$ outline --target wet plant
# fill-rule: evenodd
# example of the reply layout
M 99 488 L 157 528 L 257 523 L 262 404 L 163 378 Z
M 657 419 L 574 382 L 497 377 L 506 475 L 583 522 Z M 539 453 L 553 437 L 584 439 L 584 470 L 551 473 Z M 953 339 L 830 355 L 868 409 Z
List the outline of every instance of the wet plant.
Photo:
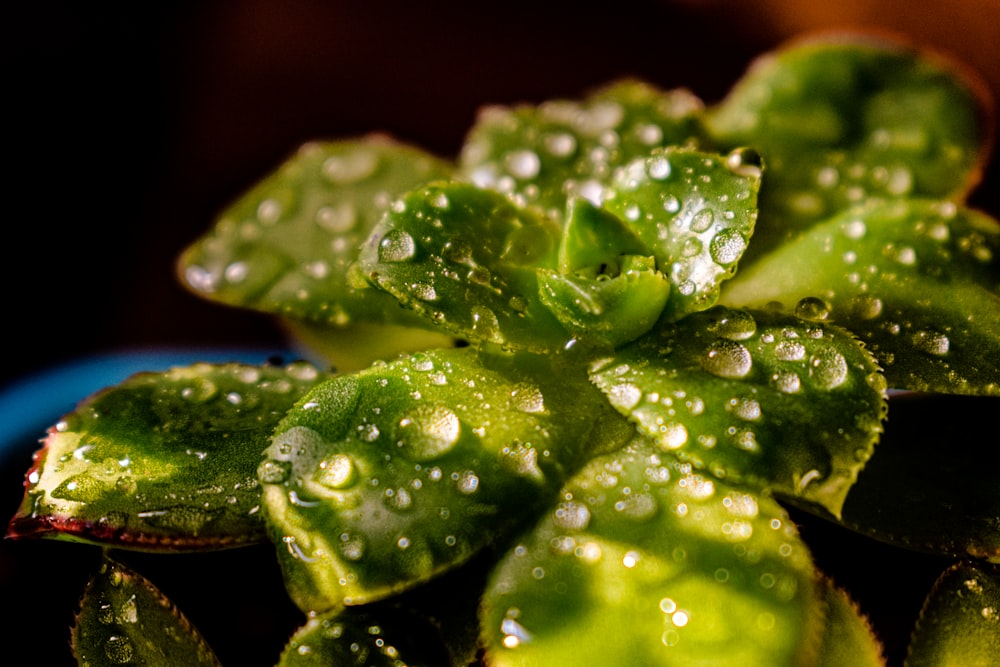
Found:
M 798 40 L 757 60 L 718 104 L 639 80 L 619 80 L 577 99 L 482 109 L 458 156 L 447 160 L 383 135 L 307 144 L 230 207 L 179 259 L 179 278 L 201 298 L 280 317 L 309 360 L 263 365 L 206 363 L 141 374 L 91 396 L 51 428 L 26 477 L 24 500 L 9 526 L 9 538 L 45 537 L 100 545 L 105 561 L 86 589 L 71 636 L 79 664 L 218 664 L 212 649 L 160 590 L 116 554 L 231 549 L 270 542 L 302 624 L 279 655 L 261 657 L 266 664 L 465 665 L 885 665 L 881 640 L 849 592 L 819 567 L 792 514 L 809 515 L 886 543 L 951 559 L 914 622 L 908 665 L 985 665 L 1000 652 L 1000 475 L 980 465 L 990 440 L 955 423 L 949 441 L 884 442 L 884 427 L 904 397 L 934 395 L 993 401 L 1000 395 L 1000 223 L 965 203 L 990 150 L 990 102 L 969 76 L 941 57 L 869 36 Z

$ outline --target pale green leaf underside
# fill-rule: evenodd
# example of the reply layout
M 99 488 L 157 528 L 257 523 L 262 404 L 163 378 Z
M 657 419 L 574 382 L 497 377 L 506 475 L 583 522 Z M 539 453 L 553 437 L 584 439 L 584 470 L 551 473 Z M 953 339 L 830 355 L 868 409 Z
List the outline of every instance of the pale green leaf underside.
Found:
M 635 80 L 621 80 L 597 90 L 581 100 L 550 100 L 537 105 L 522 104 L 511 107 L 491 106 L 483 110 L 466 138 L 459 161 L 460 173 L 478 186 L 502 192 L 520 206 L 536 205 L 553 217 L 561 217 L 570 198 L 580 197 L 599 203 L 616 169 L 662 146 L 698 145 L 703 132 L 700 126 L 701 101 L 685 90 L 663 91 L 647 83 Z
M 482 615 L 482 634 L 490 666 L 541 665 L 552 667 L 579 665 L 582 658 L 594 665 L 714 664 L 765 665 L 803 664 L 804 657 L 815 654 L 823 610 L 814 586 L 814 572 L 810 556 L 781 507 L 771 499 L 734 488 L 693 471 L 647 442 L 639 440 L 620 452 L 595 459 L 571 479 L 542 521 L 501 560 L 486 591 Z
M 165 550 L 219 548 L 266 540 L 256 473 L 260 453 L 268 444 L 273 427 L 305 392 L 327 376 L 308 363 L 295 362 L 285 367 L 232 364 L 197 364 L 157 373 L 140 373 L 91 397 L 49 432 L 34 468 L 29 473 L 25 496 L 11 524 L 9 533 L 86 541 L 138 549 Z
M 1000 654 L 1000 572 L 996 565 L 977 563 L 959 563 L 949 568 L 938 580 L 924 604 L 919 621 L 913 636 L 906 661 L 906 667 L 992 667 Z
M 870 357 L 854 339 L 835 326 L 771 312 L 736 310 L 717 307 L 654 331 L 594 365 L 592 379 L 614 406 L 662 449 L 712 476 L 757 489 L 767 489 L 813 502 L 838 516 L 846 493 L 873 450 L 885 411 L 884 383 Z
M 180 665 L 195 667 L 219 667 L 219 661 L 201 636 L 163 594 L 142 576 L 109 558 L 105 558 L 100 571 L 89 582 L 81 603 L 81 608 L 72 631 L 72 648 L 78 664 L 93 667 L 117 667 L 121 665 L 145 665 L 149 667 L 173 667 Z
M 327 382 L 308 394 L 282 421 L 260 467 L 266 508 L 291 596 L 303 610 L 319 610 L 378 599 L 420 583 L 469 559 L 475 552 L 504 538 L 543 508 L 585 452 L 588 433 L 603 412 L 615 415 L 584 378 L 558 378 L 542 358 L 535 373 L 520 362 L 518 371 L 487 368 L 478 361 L 476 351 L 468 348 L 422 353 Z M 569 389 L 578 399 L 569 404 L 558 400 Z
M 452 175 L 453 167 L 447 162 L 380 134 L 357 139 L 306 144 L 282 166 L 223 211 L 212 230 L 185 251 L 179 264 L 183 282 L 196 293 L 210 300 L 312 322 L 343 326 L 355 321 L 421 325 L 420 319 L 409 317 L 390 296 L 361 287 L 350 280 L 348 269 L 374 225 L 397 197 L 423 183 Z
M 762 258 L 726 284 L 721 301 L 729 305 L 760 306 L 775 300 L 790 306 L 805 297 L 819 297 L 827 303 L 831 320 L 857 334 L 876 356 L 892 388 L 966 394 L 1000 395 L 1000 223 L 985 214 L 948 203 L 923 200 L 873 201 L 835 216 Z
M 723 147 L 754 146 L 764 157 L 767 175 L 761 194 L 761 216 L 752 254 L 769 249 L 809 225 L 870 197 L 919 197 L 946 198 L 962 196 L 978 178 L 978 168 L 987 150 L 986 98 L 978 84 L 966 79 L 956 66 L 924 53 L 868 38 L 847 38 L 793 44 L 758 59 L 722 102 L 706 112 L 710 136 Z

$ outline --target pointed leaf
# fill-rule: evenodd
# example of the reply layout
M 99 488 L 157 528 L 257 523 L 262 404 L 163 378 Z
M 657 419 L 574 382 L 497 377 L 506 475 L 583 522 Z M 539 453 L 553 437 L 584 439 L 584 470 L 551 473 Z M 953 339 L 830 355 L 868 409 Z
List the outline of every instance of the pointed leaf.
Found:
M 705 310 L 716 302 L 722 281 L 732 276 L 754 230 L 757 192 L 762 171 L 752 151 L 735 151 L 727 157 L 689 150 L 667 149 L 633 161 L 617 174 L 602 206 L 630 224 L 631 230 L 646 244 L 646 253 L 655 256 L 659 270 L 668 276 L 674 287 L 664 316 L 676 320 L 691 312 Z
M 407 612 L 382 605 L 371 605 L 364 608 L 349 608 L 310 616 L 306 624 L 293 635 L 280 658 L 277 667 L 327 667 L 331 665 L 364 665 L 368 667 L 449 667 L 451 662 L 436 629 L 428 620 Z
M 774 501 L 704 477 L 643 440 L 618 453 L 595 459 L 570 480 L 549 512 L 500 562 L 486 591 L 481 617 L 487 664 L 497 667 L 520 665 L 648 665 L 701 664 L 762 665 L 805 664 L 817 649 L 823 609 L 815 587 L 811 557 L 782 508 Z
M 861 614 L 856 603 L 850 598 L 846 592 L 825 578 L 821 582 L 826 609 L 823 637 L 816 667 L 886 667 L 886 662 L 881 645 L 866 617 Z
M 925 395 L 897 395 L 890 398 L 890 415 L 882 441 L 849 493 L 843 509 L 842 523 L 852 529 L 874 538 L 903 548 L 960 558 L 986 558 L 1000 563 L 1000 474 L 995 467 L 986 463 L 992 455 L 993 443 L 971 424 L 988 425 L 999 406 L 996 398 Z
M 78 663 L 82 665 L 116 667 L 122 665 L 146 665 L 153 667 L 191 666 L 218 667 L 220 663 L 199 633 L 162 593 L 143 577 L 116 561 L 106 558 L 101 569 L 88 584 L 72 634 L 72 648 Z
M 341 327 L 356 321 L 423 326 L 422 322 L 399 309 L 395 301 L 384 294 L 351 281 L 348 269 L 374 225 L 396 197 L 425 182 L 451 175 L 452 166 L 422 151 L 378 134 L 359 139 L 305 144 L 277 170 L 223 211 L 212 230 L 186 250 L 179 263 L 184 284 L 201 297 L 229 305 L 250 308 L 295 319 Z
M 790 306 L 806 296 L 822 298 L 830 319 L 859 335 L 881 364 L 892 388 L 965 394 L 1000 395 L 1000 223 L 984 214 L 943 202 L 912 200 L 889 202 L 874 201 L 841 214 L 817 226 L 792 243 L 785 244 L 727 282 L 722 302 L 733 305 L 754 306 L 778 300 Z
M 126 548 L 161 550 L 219 548 L 266 540 L 256 472 L 260 456 L 281 416 L 310 388 L 327 376 L 308 363 L 296 362 L 285 367 L 232 364 L 197 364 L 157 373 L 138 373 L 117 386 L 96 393 L 50 431 L 27 476 L 25 497 L 8 530 L 13 537 L 38 536 L 94 542 Z
M 752 253 L 774 246 L 804 228 L 866 198 L 917 196 L 947 198 L 964 194 L 979 179 L 979 170 L 989 150 L 988 96 L 985 86 L 943 58 L 890 41 L 848 37 L 797 41 L 756 60 L 721 103 L 707 111 L 707 122 L 714 140 L 727 147 L 754 146 L 764 157 L 768 175 L 761 196 L 761 218 Z
M 919 621 L 913 636 L 906 661 L 906 667 L 948 667 L 954 665 L 965 667 L 988 667 L 995 664 L 1000 653 L 1000 571 L 997 567 L 984 564 L 959 563 L 948 569 L 938 580 L 924 604 Z
M 405 195 L 377 226 L 361 252 L 358 267 L 368 280 L 444 331 L 473 340 L 540 352 L 560 349 L 569 336 L 539 300 L 536 267 L 556 267 L 559 229 L 555 222 L 532 211 L 518 209 L 502 195 L 461 183 L 437 182 Z
M 700 124 L 702 102 L 686 90 L 662 91 L 647 83 L 636 80 L 621 80 L 599 89 L 581 100 L 550 100 L 536 106 L 525 104 L 509 107 L 492 106 L 484 109 L 466 139 L 459 162 L 461 173 L 478 186 L 508 194 L 519 205 L 536 205 L 557 218 L 563 215 L 568 198 L 583 197 L 600 204 L 603 191 L 615 169 L 659 146 L 698 144 L 702 131 Z
M 585 452 L 588 433 L 604 412 L 619 419 L 583 377 L 558 377 L 546 358 L 501 360 L 502 369 L 483 366 L 472 347 L 422 353 L 327 382 L 311 392 L 282 420 L 261 467 L 265 505 L 290 594 L 303 610 L 324 610 L 339 605 L 364 603 L 409 588 L 470 559 L 477 552 L 506 538 L 544 507 Z M 575 397 L 571 402 L 559 400 L 568 393 Z
M 799 497 L 839 515 L 843 500 L 878 439 L 885 410 L 884 381 L 870 357 L 853 338 L 836 327 L 773 312 L 734 310 L 716 307 L 649 334 L 593 365 L 592 379 L 613 405 L 663 450 L 718 478 Z

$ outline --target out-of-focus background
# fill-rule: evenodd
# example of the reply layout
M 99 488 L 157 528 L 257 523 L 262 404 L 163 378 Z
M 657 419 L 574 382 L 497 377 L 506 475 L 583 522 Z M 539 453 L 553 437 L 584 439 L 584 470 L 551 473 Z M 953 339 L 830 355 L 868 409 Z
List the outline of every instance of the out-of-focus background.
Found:
M 91 354 L 143 346 L 241 344 L 283 349 L 282 333 L 265 317 L 205 303 L 187 293 L 174 277 L 177 254 L 210 225 L 215 213 L 306 141 L 384 131 L 444 156 L 454 156 L 480 105 L 576 96 L 615 77 L 633 74 L 665 87 L 687 87 L 709 103 L 719 100 L 756 55 L 810 30 L 861 27 L 897 32 L 921 45 L 949 53 L 978 71 L 994 95 L 1000 98 L 1000 3 L 996 0 L 872 0 L 731 2 L 727 0 L 619 0 L 613 4 L 516 0 L 497 2 L 268 0 L 149 3 L 85 3 L 47 0 L 6 4 L 0 13 L 3 108 L 3 249 L 0 256 L 5 351 L 0 369 L 0 390 L 30 373 Z M 63 627 L 67 613 L 48 614 L 38 595 L 52 592 L 46 571 L 32 584 L 20 569 L 27 557 L 52 568 L 51 552 L 91 559 L 90 549 L 51 550 L 0 542 L 0 606 L 22 620 L 0 626 L 1 656 L 16 644 L 29 643 L 42 664 L 68 664 Z M 1000 167 L 990 165 L 971 202 L 1000 216 Z M 0 490 L 0 524 L 4 524 L 21 496 L 7 474 Z M 248 627 L 248 641 L 265 636 L 267 629 Z M 76 578 L 64 595 L 77 598 Z

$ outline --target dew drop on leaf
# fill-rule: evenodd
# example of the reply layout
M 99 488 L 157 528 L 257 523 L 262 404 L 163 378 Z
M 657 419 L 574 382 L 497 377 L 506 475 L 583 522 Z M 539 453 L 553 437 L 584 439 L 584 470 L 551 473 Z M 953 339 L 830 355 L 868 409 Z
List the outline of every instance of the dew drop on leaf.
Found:
M 740 343 L 724 339 L 720 339 L 714 342 L 708 349 L 702 359 L 703 368 L 714 375 L 724 378 L 737 379 L 747 376 L 752 368 L 752 357 L 750 351 Z
M 416 253 L 416 243 L 411 235 L 403 231 L 396 229 L 389 231 L 379 244 L 379 261 L 387 263 L 394 263 L 405 262 L 413 259 Z
M 399 421 L 399 432 L 400 442 L 411 459 L 419 461 L 430 460 L 443 455 L 452 449 L 459 439 L 461 424 L 457 415 L 450 409 L 441 405 L 421 404 Z

